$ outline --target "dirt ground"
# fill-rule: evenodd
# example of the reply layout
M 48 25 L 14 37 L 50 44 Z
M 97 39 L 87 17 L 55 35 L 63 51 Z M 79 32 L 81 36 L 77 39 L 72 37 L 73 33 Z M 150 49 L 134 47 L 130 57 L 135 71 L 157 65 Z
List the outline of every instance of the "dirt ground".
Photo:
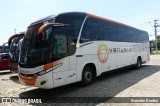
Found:
M 95 82 L 91 85 L 86 87 L 82 87 L 77 83 L 64 86 L 52 89 L 47 90 L 34 87 L 25 86 L 20 84 L 18 79 L 17 74 L 10 73 L 9 70 L 6 70 L 0 71 L 0 97 L 17 97 L 21 98 L 26 97 L 31 98 L 35 97 L 36 98 L 41 97 L 45 98 L 46 102 L 49 98 L 58 97 L 122 97 L 121 100 L 125 97 L 147 97 L 145 98 L 154 97 L 160 97 L 160 55 L 153 55 L 149 58 L 151 58 L 150 62 L 147 63 L 143 65 L 141 69 L 137 70 L 133 69 L 126 69 L 109 72 L 108 72 L 101 76 L 97 78 Z M 73 105 L 80 106 L 78 105 L 96 106 L 94 105 L 101 106 L 133 106 L 137 105 L 144 106 L 160 106 L 160 98 L 158 98 L 158 103 L 107 103 L 107 101 L 105 101 L 98 103 L 52 103 L 52 105 L 60 106 L 61 105 L 65 105 L 69 106 Z M 16 106 L 21 105 L 25 106 L 29 104 L 17 104 L 1 103 L 0 105 L 4 106 L 12 105 Z M 46 106 L 50 104 L 37 104 L 40 105 L 44 105 Z

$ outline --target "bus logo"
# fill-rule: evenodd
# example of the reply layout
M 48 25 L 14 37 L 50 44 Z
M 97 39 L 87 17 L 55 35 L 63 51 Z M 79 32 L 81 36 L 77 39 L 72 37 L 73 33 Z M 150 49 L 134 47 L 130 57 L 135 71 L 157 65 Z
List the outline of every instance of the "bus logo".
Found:
M 109 51 L 107 45 L 103 44 L 100 44 L 98 48 L 97 55 L 100 62 L 103 63 L 107 62 L 109 55 Z

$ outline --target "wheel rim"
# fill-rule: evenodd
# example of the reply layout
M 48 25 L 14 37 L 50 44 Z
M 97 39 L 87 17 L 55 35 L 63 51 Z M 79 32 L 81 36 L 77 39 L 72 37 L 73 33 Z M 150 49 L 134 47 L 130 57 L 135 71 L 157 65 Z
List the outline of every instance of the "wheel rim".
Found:
M 87 82 L 91 81 L 92 76 L 91 72 L 87 72 L 89 71 L 85 72 L 85 76 L 84 74 L 85 79 Z

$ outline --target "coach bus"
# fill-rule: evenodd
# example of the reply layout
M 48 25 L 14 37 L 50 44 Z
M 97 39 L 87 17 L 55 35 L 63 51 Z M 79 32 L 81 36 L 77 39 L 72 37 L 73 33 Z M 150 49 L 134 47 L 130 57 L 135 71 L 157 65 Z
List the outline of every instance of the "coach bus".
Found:
M 133 65 L 138 68 L 141 68 L 141 64 L 146 62 L 150 60 L 149 43 L 149 37 L 147 32 L 143 31 L 121 23 L 108 19 L 86 13 L 74 12 L 69 13 L 64 13 L 54 16 L 50 16 L 39 20 L 30 24 L 25 35 L 23 40 L 22 45 L 20 56 L 19 67 L 19 79 L 21 83 L 26 85 L 39 87 L 41 88 L 48 89 L 72 83 L 76 82 L 80 82 L 84 86 L 91 84 L 96 77 L 101 75 L 104 72 L 128 66 Z
M 26 32 L 21 32 L 12 36 L 8 39 L 9 52 L 10 56 L 10 71 L 14 73 L 17 73 L 18 67 L 19 54 L 22 40 L 25 33 Z

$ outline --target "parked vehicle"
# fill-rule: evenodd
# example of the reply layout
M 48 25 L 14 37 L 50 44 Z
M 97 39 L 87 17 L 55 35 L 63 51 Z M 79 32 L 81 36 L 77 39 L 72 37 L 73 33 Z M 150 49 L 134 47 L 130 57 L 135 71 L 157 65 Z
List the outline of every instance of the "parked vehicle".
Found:
M 9 51 L 8 43 L 9 42 L 5 43 L 2 45 L 0 45 L 0 53 L 8 53 Z
M 9 53 L 0 53 L 0 69 L 9 69 L 10 65 L 10 58 Z
M 50 16 L 30 24 L 24 37 L 22 44 L 20 55 L 18 74 L 20 82 L 25 85 L 35 86 L 41 88 L 48 89 L 53 88 L 72 83 L 79 82 L 84 86 L 91 84 L 94 79 L 99 76 L 104 72 L 133 65 L 135 65 L 137 69 L 141 68 L 141 64 L 148 62 L 150 58 L 149 41 L 149 37 L 147 32 L 132 27 L 115 21 L 90 14 L 86 13 L 65 13 L 55 16 Z
M 10 71 L 14 73 L 17 73 L 18 62 L 19 58 L 19 54 L 22 40 L 23 40 L 24 32 L 21 33 L 17 34 L 16 34 L 10 37 L 8 41 L 9 48 L 10 58 Z

